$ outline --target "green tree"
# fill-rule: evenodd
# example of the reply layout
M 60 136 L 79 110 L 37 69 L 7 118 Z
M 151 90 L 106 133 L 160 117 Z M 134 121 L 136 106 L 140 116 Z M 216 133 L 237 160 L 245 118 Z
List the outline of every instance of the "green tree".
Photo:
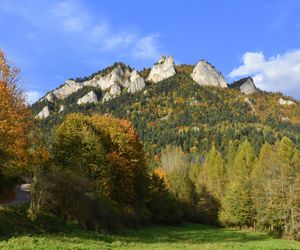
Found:
M 254 210 L 252 194 L 252 188 L 251 173 L 255 159 L 254 151 L 250 143 L 246 139 L 238 148 L 236 156 L 234 162 L 233 166 L 228 169 L 228 181 L 227 192 L 222 202 L 222 210 L 220 214 L 220 218 L 224 223 L 242 226 L 253 226 L 255 222 L 254 219 Z
M 167 146 L 161 153 L 161 166 L 164 170 L 166 174 L 167 181 L 168 187 L 171 193 L 178 199 L 187 202 L 193 202 L 194 196 L 194 186 L 190 178 L 190 172 L 189 165 L 188 161 L 184 158 L 183 153 L 180 149 L 175 147 Z
M 121 204 L 130 205 L 134 206 L 143 204 L 147 192 L 148 178 L 143 148 L 138 137 L 129 122 L 108 116 L 95 115 L 90 117 L 80 114 L 70 114 L 57 129 L 55 133 L 54 144 L 54 158 L 56 165 L 64 169 L 73 171 L 90 179 L 98 190 L 105 195 Z
M 205 162 L 203 166 L 202 174 L 199 176 L 200 178 L 199 182 L 203 182 L 203 183 L 207 188 L 207 190 L 213 194 L 213 195 L 219 199 L 223 197 L 225 189 L 225 184 L 226 176 L 224 164 L 221 153 L 216 150 L 215 146 L 212 146 L 212 147 L 207 156 Z

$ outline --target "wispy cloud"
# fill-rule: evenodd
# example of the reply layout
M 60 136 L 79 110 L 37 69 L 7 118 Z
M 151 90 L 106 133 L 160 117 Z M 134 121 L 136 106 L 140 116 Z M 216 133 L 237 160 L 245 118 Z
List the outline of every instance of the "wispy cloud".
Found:
M 242 65 L 232 70 L 232 71 L 228 76 L 232 78 L 248 76 L 248 75 L 253 76 L 255 84 L 260 88 L 265 90 L 272 91 L 280 91 L 289 95 L 293 95 L 300 92 L 300 50 L 297 50 L 288 52 L 282 55 L 278 55 L 268 58 L 264 56 L 263 52 L 246 52 L 242 59 Z
M 42 95 L 40 92 L 36 91 L 27 91 L 29 92 L 25 92 L 26 100 L 28 104 L 31 104 L 38 100 Z
M 134 57 L 138 58 L 139 59 L 154 59 L 159 57 L 160 52 L 158 49 L 159 45 L 158 44 L 158 35 L 148 35 L 144 37 L 143 37 L 136 41 L 132 51 Z
M 85 7 L 82 2 L 66 0 L 55 4 L 54 5 L 50 12 L 57 18 L 58 26 L 62 28 L 65 34 L 74 37 L 74 35 L 81 41 L 81 45 L 96 51 L 94 52 L 110 53 L 117 51 L 134 58 L 145 60 L 151 60 L 154 58 L 158 57 L 160 49 L 159 47 L 158 36 L 149 34 L 143 35 L 137 33 L 126 29 L 113 27 L 109 21 L 104 16 L 96 21 L 92 14 Z

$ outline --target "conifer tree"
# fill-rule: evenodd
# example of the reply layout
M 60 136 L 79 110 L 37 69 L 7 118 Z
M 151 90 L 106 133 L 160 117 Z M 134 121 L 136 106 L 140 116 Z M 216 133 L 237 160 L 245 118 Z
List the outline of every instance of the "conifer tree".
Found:
M 226 179 L 225 174 L 224 161 L 223 161 L 221 153 L 216 150 L 215 146 L 212 146 L 212 147 L 208 154 L 203 167 L 202 175 L 200 175 L 201 180 L 198 181 L 203 182 L 204 182 L 205 186 L 206 186 L 208 191 L 212 193 L 216 198 L 220 199 L 222 198 L 224 194 L 225 182 Z
M 255 159 L 254 151 L 250 143 L 246 139 L 239 147 L 235 158 L 234 163 L 228 170 L 228 181 L 227 192 L 222 202 L 222 210 L 220 214 L 220 217 L 223 222 L 229 224 L 243 226 L 253 226 L 255 221 L 254 220 L 254 211 L 252 194 L 252 190 L 251 173 Z

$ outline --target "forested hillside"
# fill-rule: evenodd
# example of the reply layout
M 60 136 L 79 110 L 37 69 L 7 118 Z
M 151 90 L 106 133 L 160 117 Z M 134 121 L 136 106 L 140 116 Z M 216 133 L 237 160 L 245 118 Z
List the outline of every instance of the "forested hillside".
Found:
M 273 144 L 284 136 L 289 137 L 299 148 L 300 144 L 300 105 L 282 105 L 277 101 L 281 98 L 291 99 L 283 96 L 279 93 L 258 92 L 247 97 L 234 88 L 225 89 L 209 86 L 200 86 L 193 82 L 189 75 L 191 66 L 177 66 L 178 73 L 174 76 L 157 83 L 149 83 L 145 90 L 133 94 L 123 93 L 119 96 L 106 102 L 101 102 L 82 105 L 77 105 L 76 100 L 91 90 L 93 87 L 86 87 L 72 94 L 65 99 L 50 103 L 45 100 L 33 105 L 33 112 L 37 113 L 47 104 L 52 111 L 52 116 L 46 119 L 36 121 L 42 132 L 51 140 L 51 129 L 60 122 L 67 113 L 78 112 L 87 114 L 96 113 L 104 114 L 108 113 L 121 118 L 130 120 L 144 143 L 146 152 L 150 161 L 155 163 L 162 149 L 167 145 L 173 145 L 181 148 L 187 153 L 205 155 L 213 143 L 218 150 L 224 153 L 230 140 L 237 145 L 246 138 L 250 141 L 257 156 L 264 142 Z M 94 88 L 96 93 L 101 97 L 101 90 Z M 62 104 L 65 108 L 63 112 L 59 112 L 59 108 Z

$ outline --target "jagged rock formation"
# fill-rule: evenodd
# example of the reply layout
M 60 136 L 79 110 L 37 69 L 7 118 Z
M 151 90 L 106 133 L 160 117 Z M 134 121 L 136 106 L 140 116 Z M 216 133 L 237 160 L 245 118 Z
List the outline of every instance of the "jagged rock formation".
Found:
M 136 70 L 131 71 L 129 68 L 124 68 L 118 63 L 110 72 L 104 75 L 100 73 L 95 75 L 91 79 L 83 81 L 68 80 L 60 87 L 53 91 L 47 94 L 41 101 L 46 100 L 49 102 L 53 102 L 57 99 L 63 99 L 72 94 L 76 92 L 80 89 L 86 86 L 94 87 L 99 88 L 104 91 L 109 90 L 109 93 L 106 94 L 106 101 L 109 95 L 111 99 L 112 98 L 118 96 L 121 92 L 121 88 L 126 88 L 128 92 L 133 93 L 142 90 L 145 86 L 144 79 L 140 76 Z
M 228 87 L 227 83 L 221 73 L 216 70 L 217 69 L 204 60 L 200 60 L 196 65 L 191 75 L 192 79 L 197 83 L 200 85 L 206 85 L 215 86 L 219 87 L 226 88 Z
M 256 87 L 252 78 L 251 77 L 247 77 L 239 80 L 235 82 L 231 85 L 234 89 L 235 88 L 239 89 L 242 93 L 247 95 L 252 94 L 258 91 Z
M 109 92 L 106 92 L 106 93 L 103 98 L 103 102 L 107 101 L 121 94 L 121 89 L 119 85 L 115 84 L 114 83 L 111 87 Z
M 58 99 L 63 99 L 73 93 L 77 91 L 83 87 L 80 83 L 76 82 L 73 80 L 67 80 L 64 85 L 50 93 L 46 96 L 47 100 L 49 101 L 54 99 L 53 96 Z
M 293 105 L 296 103 L 290 100 L 286 100 L 282 98 L 281 97 L 278 101 L 279 104 L 282 105 L 290 105 L 288 106 Z
M 96 103 L 98 100 L 98 98 L 95 92 L 93 91 L 88 92 L 85 96 L 82 96 L 84 97 L 78 99 L 77 104 L 82 105 L 82 104 L 91 103 Z
M 49 108 L 50 107 L 46 106 L 34 117 L 37 119 L 44 119 L 50 116 L 50 113 Z
M 141 90 L 145 87 L 145 83 L 144 79 L 140 76 L 136 70 L 133 70 L 131 73 L 130 80 L 130 84 L 127 91 L 130 93 L 134 93 Z
M 149 81 L 156 83 L 163 80 L 168 78 L 171 77 L 176 74 L 174 61 L 173 57 L 170 57 L 162 56 L 159 60 L 152 68 L 147 79 Z

